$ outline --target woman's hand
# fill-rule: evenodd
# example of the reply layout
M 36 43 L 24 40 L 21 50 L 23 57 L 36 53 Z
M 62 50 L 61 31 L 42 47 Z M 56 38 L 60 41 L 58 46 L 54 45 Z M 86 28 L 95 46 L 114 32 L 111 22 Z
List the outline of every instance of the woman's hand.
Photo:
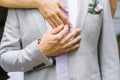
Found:
M 61 1 L 55 0 L 50 1 L 52 0 L 0 0 L 0 6 L 2 6 L 12 8 L 38 8 L 41 12 L 42 14 L 50 24 L 53 28 L 57 27 L 64 24 L 63 23 L 63 22 L 68 25 L 71 26 L 71 23 L 68 19 L 63 13 L 61 10 L 61 9 L 65 12 L 67 13 L 68 11 L 65 5 L 60 2 Z
M 50 24 L 53 28 L 57 27 L 61 25 L 64 25 L 64 23 L 70 26 L 71 26 L 71 23 L 68 19 L 63 13 L 61 10 L 61 9 L 65 12 L 67 13 L 68 11 L 65 5 L 60 2 L 57 0 L 51 0 L 53 1 L 49 0 L 38 0 L 37 4 L 38 2 L 38 7 L 42 14 Z

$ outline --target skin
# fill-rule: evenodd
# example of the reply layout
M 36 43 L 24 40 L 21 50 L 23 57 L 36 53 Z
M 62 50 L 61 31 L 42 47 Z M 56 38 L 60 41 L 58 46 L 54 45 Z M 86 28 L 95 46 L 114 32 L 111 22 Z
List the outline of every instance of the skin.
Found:
M 117 0 L 110 0 L 111 10 L 112 14 L 112 18 L 114 18 L 116 9 L 117 7 Z
M 68 11 L 65 5 L 60 2 L 61 1 L 55 0 L 50 1 L 52 0 L 0 0 L 0 6 L 12 8 L 35 8 L 39 9 L 39 10 L 46 19 L 50 24 L 53 28 L 57 27 L 61 25 L 65 25 L 63 23 L 64 20 L 65 24 L 66 24 L 70 26 L 72 25 L 71 23 L 66 16 L 62 13 L 61 8 L 64 12 L 68 12 Z
M 38 8 L 43 15 L 46 19 L 51 25 L 54 29 L 47 31 L 43 36 L 40 43 L 39 44 L 39 48 L 42 53 L 46 56 L 50 57 L 53 56 L 57 56 L 63 54 L 65 52 L 67 52 L 78 48 L 79 46 L 80 45 L 75 43 L 78 43 L 80 41 L 81 37 L 80 36 L 76 36 L 80 33 L 80 29 L 76 29 L 76 30 L 67 35 L 68 31 L 69 33 L 69 28 L 71 25 L 70 21 L 67 18 L 62 12 L 61 9 L 65 12 L 69 12 L 68 11 L 65 5 L 64 5 L 60 2 L 57 0 L 51 0 L 53 1 L 47 0 L 0 0 L 0 5 L 5 7 L 14 8 Z M 64 21 L 67 25 L 65 26 L 62 21 Z
M 64 12 L 68 12 L 68 11 L 65 5 L 60 2 L 61 1 L 55 0 L 51 0 L 53 1 L 47 0 L 0 0 L 0 6 L 12 8 L 38 8 L 42 14 L 54 29 L 56 27 L 62 25 L 63 25 L 63 20 L 67 25 L 72 26 L 71 22 L 70 22 L 66 16 L 61 12 L 61 8 Z M 110 0 L 110 1 L 112 16 L 114 18 L 115 13 L 117 5 L 117 0 Z
M 63 53 L 77 49 L 80 45 L 79 43 L 81 39 L 81 36 L 76 36 L 80 33 L 80 29 L 78 28 L 76 29 L 72 32 L 68 34 L 69 30 L 69 28 L 66 24 L 65 26 L 62 25 L 54 29 L 47 31 L 43 36 L 40 43 L 39 44 L 39 48 L 42 53 L 46 56 L 49 57 L 53 57 L 63 54 Z
M 78 43 L 80 41 L 81 37 L 82 36 L 77 36 L 76 38 L 76 34 L 77 35 L 81 32 L 79 31 L 81 30 L 77 29 L 71 33 L 67 35 L 65 34 L 67 34 L 69 30 L 69 26 L 71 26 L 71 24 L 69 20 L 67 18 L 61 11 L 61 8 L 64 12 L 68 12 L 68 11 L 65 5 L 60 2 L 57 0 L 51 0 L 53 1 L 47 0 L 0 0 L 0 5 L 5 7 L 14 8 L 38 8 L 42 14 L 50 24 L 53 28 L 56 28 L 55 29 L 48 31 L 43 35 L 43 38 L 42 38 L 40 43 L 39 46 L 40 49 L 43 54 L 49 57 L 52 56 L 57 56 L 62 54 L 62 53 L 70 51 L 76 49 L 81 45 L 75 43 Z M 113 18 L 115 13 L 117 0 L 110 0 L 112 14 Z M 69 25 L 65 27 L 63 23 L 62 20 L 67 24 Z M 58 28 L 55 27 L 59 26 Z M 64 26 L 62 26 L 59 25 L 63 25 Z

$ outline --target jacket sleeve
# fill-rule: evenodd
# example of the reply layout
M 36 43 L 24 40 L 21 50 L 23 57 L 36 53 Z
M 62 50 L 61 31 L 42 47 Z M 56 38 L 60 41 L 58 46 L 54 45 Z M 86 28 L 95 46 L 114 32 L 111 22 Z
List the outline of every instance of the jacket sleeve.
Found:
M 103 24 L 101 32 L 100 40 L 99 45 L 99 56 L 100 62 L 101 72 L 102 80 L 120 80 L 120 68 L 119 70 L 120 66 L 119 62 L 118 47 L 117 42 L 114 29 L 113 24 L 111 13 L 109 2 L 109 0 L 104 0 L 104 4 L 103 17 Z
M 41 53 L 39 48 L 38 47 L 38 41 L 37 39 L 30 44 L 24 48 L 22 50 L 21 46 L 22 48 L 21 44 L 20 29 L 19 21 L 15 10 L 13 9 L 12 9 L 8 11 L 8 14 L 4 30 L 3 37 L 1 41 L 0 48 L 0 64 L 3 69 L 8 72 L 17 71 L 24 71 L 24 72 L 35 69 L 41 69 L 49 66 L 52 65 L 53 62 L 51 58 L 48 58 Z

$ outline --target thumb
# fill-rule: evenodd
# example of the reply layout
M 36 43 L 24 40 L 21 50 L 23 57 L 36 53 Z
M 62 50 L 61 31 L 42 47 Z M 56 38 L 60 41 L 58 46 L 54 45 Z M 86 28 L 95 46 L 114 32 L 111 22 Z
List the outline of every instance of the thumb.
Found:
M 63 28 L 65 26 L 61 25 L 60 26 L 51 30 L 50 33 L 55 34 L 59 33 Z

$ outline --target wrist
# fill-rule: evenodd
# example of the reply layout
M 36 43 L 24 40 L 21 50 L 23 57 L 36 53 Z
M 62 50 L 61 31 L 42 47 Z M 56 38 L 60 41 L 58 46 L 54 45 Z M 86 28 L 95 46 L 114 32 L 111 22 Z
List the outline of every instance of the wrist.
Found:
M 40 44 L 41 40 L 42 39 L 38 39 L 38 42 L 39 48 L 41 52 L 41 55 L 42 53 L 45 57 L 49 58 L 49 61 L 54 64 L 56 64 L 55 59 L 54 57 L 51 57 L 44 54 L 43 53 L 41 50 Z
M 35 8 L 39 8 L 40 2 L 39 0 L 33 0 L 34 6 Z
M 44 56 L 48 57 L 50 57 L 46 55 L 44 51 L 44 48 L 42 46 L 44 45 L 41 45 L 40 41 L 41 43 L 41 39 L 38 39 L 38 45 L 41 52 Z
M 34 0 L 35 4 L 35 8 L 38 8 L 39 9 L 41 5 L 42 0 Z

